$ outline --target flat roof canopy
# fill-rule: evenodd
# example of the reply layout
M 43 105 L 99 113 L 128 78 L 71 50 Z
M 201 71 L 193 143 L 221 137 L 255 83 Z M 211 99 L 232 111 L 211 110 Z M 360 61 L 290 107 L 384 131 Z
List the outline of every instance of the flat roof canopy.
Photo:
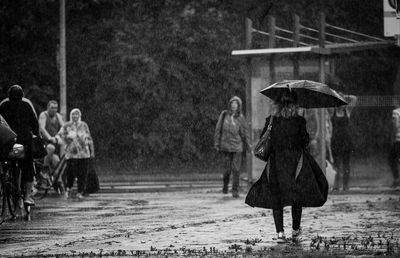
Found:
M 233 50 L 231 55 L 238 56 L 252 56 L 272 54 L 287 54 L 303 52 L 310 52 L 324 55 L 328 55 L 340 53 L 344 53 L 371 49 L 382 48 L 386 47 L 395 46 L 395 41 L 383 41 L 381 42 L 369 42 L 347 43 L 343 43 L 329 44 L 324 47 L 315 46 L 282 48 L 277 48 L 255 49 Z

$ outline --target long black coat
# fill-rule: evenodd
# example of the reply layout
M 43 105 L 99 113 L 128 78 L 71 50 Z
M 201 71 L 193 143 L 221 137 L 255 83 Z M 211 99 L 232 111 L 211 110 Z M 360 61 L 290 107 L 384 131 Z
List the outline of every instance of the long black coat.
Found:
M 309 136 L 307 132 L 305 119 L 301 115 L 288 118 L 278 117 L 274 117 L 271 134 L 272 151 L 269 159 L 259 180 L 251 187 L 246 198 L 245 203 L 253 207 L 257 207 L 275 209 L 295 204 L 305 207 L 320 207 L 326 202 L 328 190 L 328 184 L 322 171 L 311 155 L 306 150 L 309 140 Z M 266 130 L 269 122 L 268 116 L 263 132 Z

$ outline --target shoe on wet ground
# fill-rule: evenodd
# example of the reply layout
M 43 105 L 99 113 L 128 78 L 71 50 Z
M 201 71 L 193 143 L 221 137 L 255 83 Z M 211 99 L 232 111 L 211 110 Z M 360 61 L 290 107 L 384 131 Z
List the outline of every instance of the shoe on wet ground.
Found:
M 76 196 L 78 199 L 83 199 L 84 197 L 81 193 L 77 193 Z
M 296 238 L 300 237 L 302 233 L 302 229 L 300 228 L 296 230 L 293 230 L 292 233 L 292 238 Z
M 277 241 L 277 243 L 283 243 L 287 242 L 286 239 L 284 232 L 279 232 L 276 239 Z
M 233 198 L 239 198 L 239 194 L 237 192 L 233 192 L 232 195 Z
M 35 203 L 32 197 L 30 196 L 26 197 L 24 200 L 24 204 L 28 206 L 35 206 Z

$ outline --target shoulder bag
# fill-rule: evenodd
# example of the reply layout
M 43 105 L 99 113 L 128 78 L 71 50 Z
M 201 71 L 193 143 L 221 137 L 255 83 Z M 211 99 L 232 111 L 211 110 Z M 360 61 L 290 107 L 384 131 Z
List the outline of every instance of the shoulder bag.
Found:
M 266 161 L 268 161 L 271 151 L 271 141 L 270 143 L 271 137 L 271 132 L 272 128 L 273 116 L 271 115 L 267 129 L 258 142 L 255 147 L 254 154 L 255 156 L 261 160 Z
M 222 110 L 221 124 L 220 128 L 219 147 L 221 147 L 222 136 L 223 132 L 224 121 L 227 113 L 229 111 L 224 110 L 223 112 Z

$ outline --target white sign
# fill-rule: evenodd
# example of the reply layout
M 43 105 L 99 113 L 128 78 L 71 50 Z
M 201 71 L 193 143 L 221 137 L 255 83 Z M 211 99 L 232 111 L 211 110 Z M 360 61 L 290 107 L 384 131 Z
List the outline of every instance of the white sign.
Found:
M 398 35 L 400 35 L 400 0 L 383 0 L 383 8 L 384 14 L 383 12 L 384 22 L 384 36 L 387 37 L 392 37 Z

